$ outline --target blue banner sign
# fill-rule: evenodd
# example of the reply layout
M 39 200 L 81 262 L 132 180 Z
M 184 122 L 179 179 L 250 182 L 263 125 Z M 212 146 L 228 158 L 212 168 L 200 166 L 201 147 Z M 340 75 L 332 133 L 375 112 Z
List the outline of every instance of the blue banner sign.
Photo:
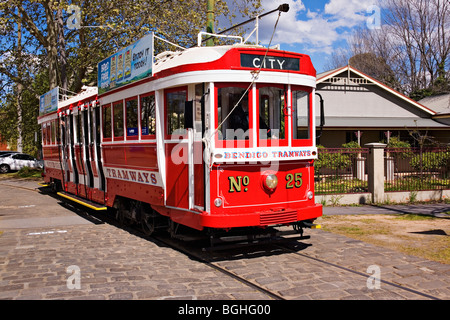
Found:
M 39 109 L 39 116 L 44 115 L 52 112 L 57 111 L 58 106 L 59 92 L 59 87 L 57 87 L 40 96 Z
M 101 94 L 124 85 L 134 82 L 152 75 L 153 57 L 153 32 L 111 56 L 98 63 L 98 93 Z

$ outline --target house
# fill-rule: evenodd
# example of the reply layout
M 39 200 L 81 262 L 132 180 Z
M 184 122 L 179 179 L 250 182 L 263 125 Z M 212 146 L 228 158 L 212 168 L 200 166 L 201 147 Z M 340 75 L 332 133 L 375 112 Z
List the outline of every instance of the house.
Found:
M 325 124 L 323 128 L 322 136 L 318 139 L 318 143 L 326 147 L 340 147 L 345 143 L 357 140 L 362 147 L 367 143 L 386 141 L 388 137 L 398 137 L 404 141 L 408 141 L 412 145 L 416 145 L 417 141 L 409 134 L 414 130 L 419 130 L 424 135 L 425 133 L 434 140 L 444 144 L 450 144 L 450 120 L 447 113 L 447 123 L 437 120 L 443 120 L 436 111 L 432 109 L 433 105 L 427 106 L 411 99 L 369 76 L 351 66 L 347 66 L 318 74 L 316 92 L 322 96 L 325 103 Z M 316 124 L 319 124 L 320 107 L 316 102 Z

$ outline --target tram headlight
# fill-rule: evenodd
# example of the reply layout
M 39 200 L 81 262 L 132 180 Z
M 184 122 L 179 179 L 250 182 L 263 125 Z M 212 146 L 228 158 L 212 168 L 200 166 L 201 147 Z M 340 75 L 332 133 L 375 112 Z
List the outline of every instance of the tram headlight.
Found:
M 273 192 L 276 188 L 278 184 L 278 179 L 276 175 L 272 173 L 268 173 L 263 175 L 263 185 L 266 190 L 270 192 Z

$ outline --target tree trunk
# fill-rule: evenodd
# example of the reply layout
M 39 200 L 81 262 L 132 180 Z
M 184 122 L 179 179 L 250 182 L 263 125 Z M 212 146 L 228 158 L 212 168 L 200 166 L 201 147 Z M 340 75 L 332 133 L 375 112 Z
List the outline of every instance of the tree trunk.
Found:
M 47 48 L 48 62 L 49 80 L 50 90 L 57 87 L 57 53 L 58 55 L 57 46 L 57 40 L 56 25 L 54 21 L 53 12 L 52 8 L 50 8 L 50 3 L 46 2 L 42 2 L 45 9 L 46 20 L 47 24 Z
M 23 86 L 21 82 L 17 82 L 16 88 L 17 92 L 16 98 L 17 108 L 17 116 L 18 114 L 17 123 L 18 136 L 17 141 L 17 151 L 22 153 L 22 98 Z M 17 76 L 20 80 L 23 76 L 22 67 L 22 24 L 20 19 L 17 24 L 17 65 Z
M 64 24 L 62 16 L 62 9 L 63 8 L 59 7 L 57 13 L 58 40 L 59 50 L 59 64 L 60 68 L 61 86 L 64 90 L 65 92 L 68 88 L 67 75 L 67 61 L 65 44 L 64 31 Z

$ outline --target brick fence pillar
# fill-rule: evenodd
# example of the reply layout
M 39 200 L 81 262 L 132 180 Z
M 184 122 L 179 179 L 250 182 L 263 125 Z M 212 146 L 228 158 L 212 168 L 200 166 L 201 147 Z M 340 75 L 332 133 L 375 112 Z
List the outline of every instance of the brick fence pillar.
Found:
M 368 167 L 368 188 L 370 193 L 372 193 L 372 202 L 376 203 L 380 203 L 384 202 L 384 150 L 387 144 L 377 143 L 370 143 L 364 145 L 369 148 Z

